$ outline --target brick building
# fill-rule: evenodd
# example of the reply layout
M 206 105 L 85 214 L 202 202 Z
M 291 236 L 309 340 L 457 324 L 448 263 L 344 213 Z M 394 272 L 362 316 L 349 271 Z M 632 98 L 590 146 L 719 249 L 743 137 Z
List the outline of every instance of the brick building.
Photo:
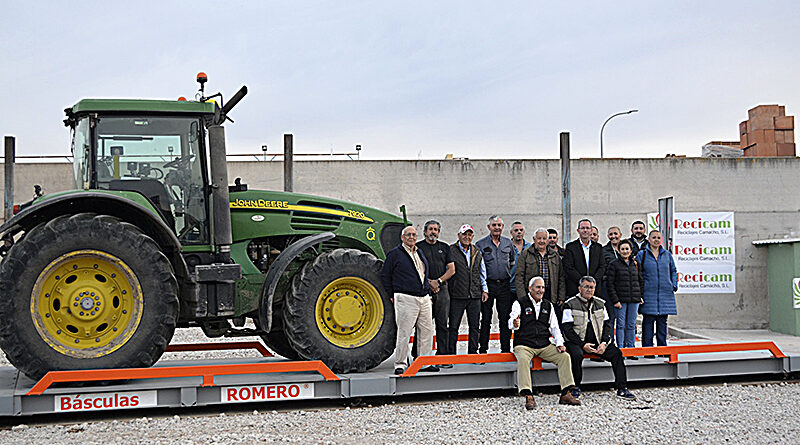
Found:
M 742 150 L 745 157 L 751 156 L 758 157 L 796 156 L 796 146 L 794 140 L 794 117 L 785 115 L 785 106 L 775 105 L 760 105 L 748 110 L 748 120 L 744 121 L 739 124 L 740 141 L 713 141 L 706 145 L 727 146 Z

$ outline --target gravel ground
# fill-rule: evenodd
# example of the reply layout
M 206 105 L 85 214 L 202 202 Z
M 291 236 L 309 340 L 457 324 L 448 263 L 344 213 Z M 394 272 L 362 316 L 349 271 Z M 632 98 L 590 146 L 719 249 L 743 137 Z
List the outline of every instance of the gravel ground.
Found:
M 636 390 L 640 401 L 630 402 L 616 399 L 610 391 L 585 392 L 582 398 L 585 405 L 580 407 L 559 406 L 555 393 L 538 397 L 538 408 L 531 412 L 524 410 L 521 397 L 502 397 L 450 400 L 420 404 L 389 404 L 362 408 L 344 408 L 283 412 L 271 411 L 187 417 L 183 416 L 90 422 L 77 424 L 36 426 L 18 425 L 0 432 L 0 443 L 18 444 L 23 443 L 96 444 L 119 443 L 166 444 L 271 443 L 310 443 L 333 444 L 358 443 L 435 444 L 448 443 L 679 443 L 701 444 L 714 443 L 797 443 L 800 433 L 796 420 L 800 415 L 800 384 L 773 384 L 659 388 Z

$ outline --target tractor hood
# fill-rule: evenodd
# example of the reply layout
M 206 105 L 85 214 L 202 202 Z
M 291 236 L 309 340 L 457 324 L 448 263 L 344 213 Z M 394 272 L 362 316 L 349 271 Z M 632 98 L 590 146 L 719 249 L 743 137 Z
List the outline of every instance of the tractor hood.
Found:
M 293 235 L 305 235 L 322 232 L 333 232 L 338 237 L 355 240 L 364 245 L 371 245 L 372 250 L 380 252 L 381 239 L 384 235 L 384 228 L 391 227 L 392 236 L 387 232 L 386 236 L 393 238 L 396 230 L 397 240 L 387 240 L 394 244 L 399 243 L 399 233 L 404 224 L 403 218 L 382 210 L 345 201 L 331 198 L 287 192 L 249 190 L 230 193 L 230 208 L 233 225 L 232 229 L 234 242 L 249 239 L 270 236 Z

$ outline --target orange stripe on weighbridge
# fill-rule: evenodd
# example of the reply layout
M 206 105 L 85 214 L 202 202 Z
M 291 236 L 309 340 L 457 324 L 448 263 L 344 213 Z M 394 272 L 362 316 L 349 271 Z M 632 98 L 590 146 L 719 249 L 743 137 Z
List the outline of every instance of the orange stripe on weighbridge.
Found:
M 190 377 L 203 377 L 202 386 L 215 386 L 214 376 L 290 372 L 305 372 L 314 371 L 319 373 L 328 381 L 341 380 L 320 360 L 315 361 L 299 361 L 264 363 L 232 364 L 189 366 L 142 368 L 125 368 L 86 370 L 54 371 L 49 372 L 33 386 L 27 395 L 40 395 L 55 382 L 98 381 L 161 378 Z

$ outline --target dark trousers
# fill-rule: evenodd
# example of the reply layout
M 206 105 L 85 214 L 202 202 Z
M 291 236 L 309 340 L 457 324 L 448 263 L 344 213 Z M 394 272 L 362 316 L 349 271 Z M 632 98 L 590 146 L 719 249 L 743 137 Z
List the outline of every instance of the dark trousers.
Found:
M 617 346 L 612 343 L 607 346 L 605 353 L 600 356 L 600 358 L 611 363 L 615 379 L 615 385 L 618 389 L 627 387 L 627 380 L 626 371 L 622 354 Z M 584 357 L 584 351 L 581 345 L 567 341 L 565 344 L 567 351 L 570 356 L 573 376 L 576 386 L 579 386 L 582 380 L 582 365 Z
M 658 346 L 667 346 L 667 321 L 668 315 L 653 315 L 643 314 L 642 331 L 642 337 L 641 341 L 643 347 L 653 347 L 654 323 L 655 325 L 655 333 Z
M 435 326 L 436 344 L 436 355 L 455 354 L 455 348 L 451 346 L 449 339 L 448 321 L 450 314 L 450 298 L 447 285 L 443 283 L 438 293 L 432 294 L 433 304 L 433 317 Z M 417 358 L 417 335 L 415 334 L 412 346 L 412 356 Z
M 601 297 L 605 299 L 605 307 L 609 317 L 612 320 L 616 320 L 616 313 L 617 309 L 610 301 L 609 296 L 608 298 L 607 284 L 605 280 L 603 280 L 602 285 L 602 289 L 603 297 Z M 612 339 L 611 337 L 612 342 L 615 342 L 615 333 L 616 332 L 612 331 Z M 612 325 L 612 330 L 613 330 L 615 325 Z
M 468 354 L 474 354 L 478 353 L 479 328 L 480 312 L 480 299 L 476 299 L 450 298 L 449 334 L 448 345 L 452 348 L 451 351 L 454 355 L 457 349 L 458 335 L 459 327 L 465 311 L 467 312 L 468 330 Z
M 481 307 L 480 338 L 480 353 L 486 353 L 488 348 L 493 312 L 493 306 L 496 306 L 498 314 L 500 335 L 500 346 L 501 352 L 511 352 L 510 340 L 511 338 L 511 331 L 508 326 L 508 318 L 513 301 L 513 297 L 510 290 L 510 284 L 508 280 L 487 280 L 489 297 L 486 302 L 482 302 Z

